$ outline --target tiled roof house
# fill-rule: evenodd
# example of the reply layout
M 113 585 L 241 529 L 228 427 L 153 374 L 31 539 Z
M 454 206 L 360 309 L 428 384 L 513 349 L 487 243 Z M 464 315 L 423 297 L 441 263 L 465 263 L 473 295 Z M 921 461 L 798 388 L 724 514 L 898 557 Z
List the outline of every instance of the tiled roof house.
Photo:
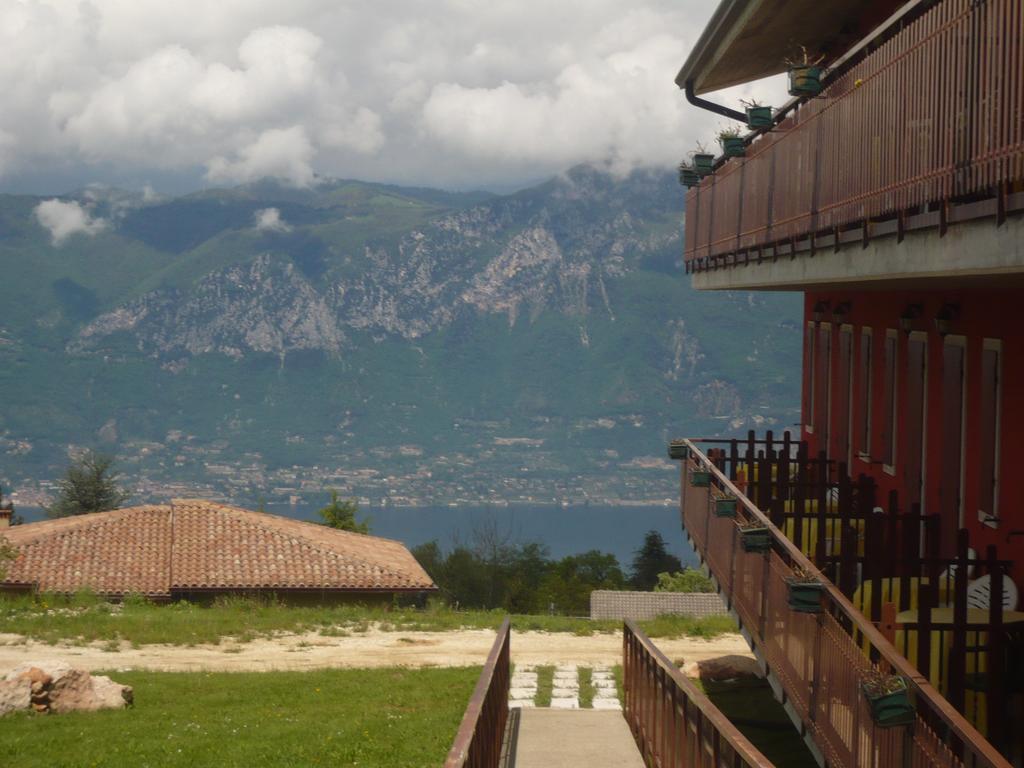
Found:
M 170 504 L 141 506 L 21 525 L 0 530 L 0 534 L 18 550 L 18 557 L 8 568 L 0 588 L 68 592 L 88 588 L 108 597 L 139 593 L 158 600 L 232 592 L 351 596 L 362 599 L 436 589 L 430 578 L 402 543 L 201 500 L 173 500 Z

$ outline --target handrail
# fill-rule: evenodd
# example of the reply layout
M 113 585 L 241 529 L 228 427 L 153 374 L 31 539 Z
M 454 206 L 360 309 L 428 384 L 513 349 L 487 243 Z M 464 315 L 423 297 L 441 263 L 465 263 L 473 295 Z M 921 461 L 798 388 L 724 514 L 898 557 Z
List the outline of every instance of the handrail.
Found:
M 661 768 L 696 768 L 725 765 L 734 767 L 770 768 L 774 766 L 663 653 L 632 620 L 625 620 L 623 628 L 625 715 L 641 753 L 649 765 L 657 765 Z M 733 760 L 723 759 L 722 752 L 730 752 Z M 698 716 L 698 722 L 692 722 L 694 711 Z M 710 755 L 705 748 L 710 738 Z
M 871 622 L 863 616 L 845 596 L 763 512 L 698 448 L 695 440 L 685 439 L 681 442 L 688 450 L 689 456 L 713 476 L 723 489 L 734 497 L 750 517 L 768 529 L 775 549 L 785 554 L 790 562 L 807 573 L 818 577 L 823 585 L 823 592 L 839 614 L 876 649 L 880 656 L 895 672 L 908 680 L 917 694 L 941 719 L 950 732 L 967 745 L 990 767 L 1010 768 L 1010 764 L 931 684 L 924 675 L 912 666 Z
M 508 717 L 508 700 L 510 680 L 510 618 L 506 617 L 500 627 L 468 705 L 444 765 L 448 768 L 497 768 L 500 763 L 506 724 Z

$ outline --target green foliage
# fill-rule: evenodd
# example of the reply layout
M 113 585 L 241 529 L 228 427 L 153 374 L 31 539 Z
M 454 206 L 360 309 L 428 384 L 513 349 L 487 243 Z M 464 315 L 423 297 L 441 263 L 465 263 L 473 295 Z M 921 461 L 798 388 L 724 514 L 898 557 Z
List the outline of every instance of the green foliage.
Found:
M 654 592 L 687 592 L 710 593 L 715 591 L 714 585 L 711 579 L 699 570 L 687 568 L 682 571 L 673 573 L 664 572 L 657 574 L 658 581 L 654 588 Z
M 48 517 L 57 518 L 110 510 L 120 508 L 130 496 L 119 487 L 119 475 L 113 470 L 114 460 L 111 456 L 89 451 L 69 466 L 64 477 L 57 482 L 58 492 L 57 500 L 45 510 Z
M 330 490 L 331 500 L 328 505 L 319 510 L 318 514 L 321 518 L 321 524 L 333 528 L 363 534 L 368 534 L 370 530 L 368 521 L 357 521 L 358 505 L 355 500 L 340 500 L 338 494 L 335 490 Z
M 0 765 L 39 768 L 55 766 L 133 766 L 245 768 L 268 768 L 282 766 L 352 766 L 408 768 L 443 764 L 480 671 L 479 667 L 437 669 L 327 669 L 308 672 L 201 673 L 109 672 L 119 682 L 133 686 L 136 700 L 133 709 L 70 713 L 51 717 L 19 712 L 5 717 L 0 732 Z
M 514 544 L 497 534 L 493 526 L 485 531 L 475 531 L 472 544 L 454 547 L 446 556 L 434 540 L 414 548 L 413 554 L 438 586 L 447 601 L 456 607 L 491 609 L 501 608 L 510 612 L 530 614 L 551 613 L 578 616 L 588 615 L 590 592 L 597 589 L 625 589 L 626 580 L 614 555 L 594 550 L 556 560 L 549 559 L 545 546 L 538 543 Z
M 659 574 L 666 572 L 677 572 L 682 570 L 682 563 L 678 558 L 667 551 L 665 542 L 659 531 L 651 530 L 646 535 L 642 546 L 635 553 L 632 565 L 632 574 L 630 582 L 635 589 L 645 591 L 652 590 L 659 581 Z

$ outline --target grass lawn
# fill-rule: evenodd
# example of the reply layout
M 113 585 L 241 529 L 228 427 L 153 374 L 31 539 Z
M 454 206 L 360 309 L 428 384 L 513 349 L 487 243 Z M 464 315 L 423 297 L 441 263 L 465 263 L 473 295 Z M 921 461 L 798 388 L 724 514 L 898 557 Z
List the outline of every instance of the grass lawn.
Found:
M 27 713 L 6 716 L 0 724 L 0 765 L 24 768 L 61 768 L 98 767 L 167 768 L 201 766 L 260 768 L 264 766 L 425 766 L 442 765 L 481 669 L 469 667 L 452 669 L 325 670 L 316 672 L 210 673 L 114 672 L 113 680 L 134 686 L 135 707 L 125 710 L 43 716 Z
M 139 645 L 162 643 L 181 645 L 215 643 L 229 637 L 243 642 L 277 632 L 319 631 L 327 635 L 342 635 L 366 631 L 372 623 L 387 631 L 440 631 L 467 628 L 497 629 L 505 615 L 502 611 L 454 611 L 444 607 L 383 609 L 358 606 L 300 607 L 283 605 L 274 601 L 236 598 L 222 600 L 209 607 L 183 602 L 159 606 L 136 598 L 114 605 L 87 594 L 69 596 L 0 596 L 0 631 L 52 643 L 63 642 L 124 641 Z M 638 623 L 651 638 L 693 636 L 708 638 L 737 630 L 734 623 L 727 615 L 700 619 L 682 616 L 667 616 Z M 621 629 L 621 622 L 547 615 L 515 616 L 512 621 L 514 631 L 539 630 L 587 635 Z

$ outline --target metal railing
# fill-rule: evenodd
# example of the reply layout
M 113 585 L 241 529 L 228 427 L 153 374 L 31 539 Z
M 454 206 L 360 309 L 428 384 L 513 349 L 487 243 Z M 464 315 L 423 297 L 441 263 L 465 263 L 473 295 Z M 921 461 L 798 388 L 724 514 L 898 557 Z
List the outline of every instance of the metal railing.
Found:
M 731 159 L 686 194 L 685 255 L 689 272 L 716 266 L 724 255 L 755 252 L 759 261 L 767 247 L 794 254 L 798 238 L 813 253 L 817 234 L 820 247 L 839 244 L 840 231 L 863 225 L 866 240 L 871 220 L 897 218 L 894 233 L 918 226 L 945 226 L 948 201 L 993 198 L 980 214 L 1005 215 L 1008 198 L 1013 209 L 1024 201 L 1018 188 L 1024 177 L 1024 7 L 1019 0 L 939 0 L 870 53 L 831 76 L 821 94 L 802 103 L 770 131 L 757 136 L 747 148 L 746 157 Z
M 477 683 L 445 763 L 445 768 L 497 768 L 500 764 L 509 710 L 508 704 L 510 680 L 510 618 L 506 617 L 501 626 Z
M 631 620 L 624 622 L 623 639 L 624 658 L 623 677 L 625 699 L 624 714 L 646 764 L 660 768 L 740 768 L 744 766 L 770 768 L 773 764 L 756 749 L 693 683 L 685 677 Z
M 770 672 L 786 693 L 786 698 L 830 766 L 895 765 L 1008 768 L 1010 764 L 890 643 L 783 533 L 691 440 L 683 440 L 688 457 L 682 464 L 681 511 L 685 528 Z M 874 671 L 903 676 L 912 692 L 917 712 L 910 726 L 883 729 L 874 724 L 860 682 Z M 821 613 L 797 613 L 789 608 L 787 579 L 798 572 L 815 576 L 823 584 Z M 738 522 L 755 523 L 768 532 L 770 546 L 766 552 L 748 551 L 741 545 Z M 737 504 L 736 518 L 713 515 L 715 496 L 733 496 Z M 695 471 L 709 474 L 696 483 Z

